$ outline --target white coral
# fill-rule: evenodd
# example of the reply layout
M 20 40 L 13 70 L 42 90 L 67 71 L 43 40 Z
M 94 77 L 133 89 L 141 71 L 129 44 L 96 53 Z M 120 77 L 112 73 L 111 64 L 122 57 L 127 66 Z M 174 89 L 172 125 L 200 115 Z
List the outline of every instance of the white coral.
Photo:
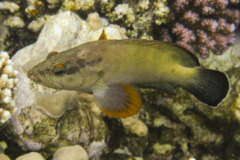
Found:
M 62 10 L 66 10 L 77 11 L 77 10 L 86 11 L 90 10 L 94 8 L 94 0 L 64 0 L 62 7 Z
M 11 28 L 22 28 L 26 25 L 25 24 L 22 18 L 21 18 L 17 16 L 10 16 L 4 23 L 5 25 Z
M 6 123 L 5 122 L 9 119 L 10 119 L 12 115 L 16 110 L 15 106 L 14 95 L 13 91 L 15 88 L 16 84 L 18 81 L 18 79 L 16 77 L 17 71 L 14 70 L 12 64 L 13 64 L 11 60 L 10 61 L 9 56 L 7 52 L 0 52 L 0 95 L 0 124 Z
M 114 21 L 123 20 L 125 19 L 125 22 L 124 23 L 128 25 L 126 26 L 131 26 L 131 24 L 133 24 L 136 18 L 134 14 L 134 11 L 132 7 L 129 7 L 129 4 L 123 3 L 124 4 L 120 4 L 115 7 L 113 12 L 112 12 L 106 15 L 108 16 L 110 21 Z
M 166 0 L 159 0 L 156 2 L 154 2 L 154 6 L 155 8 L 154 12 L 153 12 L 155 16 L 157 19 L 156 18 L 155 22 L 157 25 L 161 25 L 162 23 L 166 23 L 167 17 L 169 13 L 169 9 L 166 4 Z
M 8 10 L 12 13 L 13 13 L 19 10 L 20 8 L 16 3 L 12 2 L 3 1 L 5 2 L 0 2 L 0 10 Z

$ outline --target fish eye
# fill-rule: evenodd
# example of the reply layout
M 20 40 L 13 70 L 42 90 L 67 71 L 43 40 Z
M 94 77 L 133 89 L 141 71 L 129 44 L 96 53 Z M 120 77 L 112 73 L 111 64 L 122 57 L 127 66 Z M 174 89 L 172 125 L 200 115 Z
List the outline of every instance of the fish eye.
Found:
M 66 70 L 65 66 L 61 63 L 58 64 L 54 66 L 54 70 L 53 70 L 55 75 L 58 76 L 60 76 L 64 74 Z
M 47 59 L 58 54 L 58 52 L 54 51 L 55 52 L 50 52 L 47 57 L 46 59 Z

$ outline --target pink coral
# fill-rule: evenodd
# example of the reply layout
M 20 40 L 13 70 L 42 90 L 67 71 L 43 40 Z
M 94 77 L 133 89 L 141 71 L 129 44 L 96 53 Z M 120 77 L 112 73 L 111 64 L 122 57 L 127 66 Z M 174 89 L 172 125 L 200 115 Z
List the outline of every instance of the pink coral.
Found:
M 239 22 L 240 13 L 239 8 L 240 3 L 239 0 L 169 0 L 169 4 L 171 9 L 171 14 L 169 15 L 169 19 L 168 23 L 160 27 L 161 40 L 174 42 L 182 46 L 191 51 L 196 51 L 200 53 L 202 58 L 207 58 L 209 54 L 209 50 L 211 50 L 216 54 L 222 54 L 223 51 L 227 49 L 227 47 L 233 43 L 235 39 L 234 31 L 235 31 Z

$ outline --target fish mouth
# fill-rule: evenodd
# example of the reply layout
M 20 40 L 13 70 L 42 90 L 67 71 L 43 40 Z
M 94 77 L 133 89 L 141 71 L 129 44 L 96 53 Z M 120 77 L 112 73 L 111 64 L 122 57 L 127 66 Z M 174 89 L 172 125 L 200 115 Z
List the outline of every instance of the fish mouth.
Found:
M 30 70 L 27 75 L 30 79 L 38 83 L 41 83 L 41 80 L 36 76 L 32 70 Z

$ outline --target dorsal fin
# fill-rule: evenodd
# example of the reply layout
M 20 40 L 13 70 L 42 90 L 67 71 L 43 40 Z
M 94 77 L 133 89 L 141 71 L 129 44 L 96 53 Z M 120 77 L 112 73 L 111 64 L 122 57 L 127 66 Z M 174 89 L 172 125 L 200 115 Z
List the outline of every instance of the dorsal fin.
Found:
M 107 40 L 107 35 L 106 37 L 105 29 L 103 29 L 102 33 L 98 40 Z
M 55 56 L 60 52 L 52 51 L 54 52 L 50 52 L 47 57 L 46 59 L 47 59 L 53 56 Z

